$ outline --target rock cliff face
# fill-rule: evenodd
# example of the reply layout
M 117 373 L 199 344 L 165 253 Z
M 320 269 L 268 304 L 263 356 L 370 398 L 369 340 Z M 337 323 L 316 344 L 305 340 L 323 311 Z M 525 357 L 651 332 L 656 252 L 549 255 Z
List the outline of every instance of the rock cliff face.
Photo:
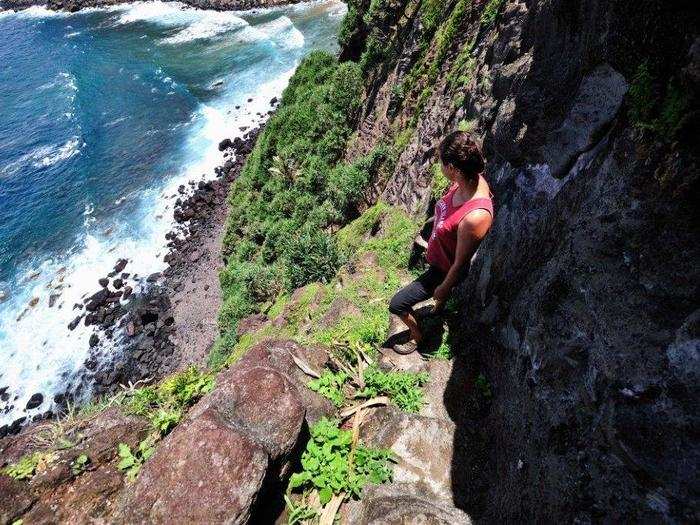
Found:
M 537 1 L 445 2 L 389 0 L 350 2 L 355 21 L 344 28 L 344 57 L 365 56 L 370 86 L 358 135 L 347 155 L 353 159 L 402 129 L 409 138 L 390 178 L 376 182 L 375 194 L 418 215 L 430 214 L 435 149 L 442 135 L 458 127 L 469 129 L 482 141 L 497 207 L 495 225 L 479 251 L 461 291 L 465 302 L 459 361 L 479 360 L 486 369 L 495 394 L 482 434 L 490 445 L 488 502 L 483 515 L 489 520 L 595 521 L 600 519 L 684 522 L 698 520 L 700 455 L 698 410 L 700 362 L 698 167 L 698 97 L 700 58 L 698 11 L 687 2 L 659 2 Z

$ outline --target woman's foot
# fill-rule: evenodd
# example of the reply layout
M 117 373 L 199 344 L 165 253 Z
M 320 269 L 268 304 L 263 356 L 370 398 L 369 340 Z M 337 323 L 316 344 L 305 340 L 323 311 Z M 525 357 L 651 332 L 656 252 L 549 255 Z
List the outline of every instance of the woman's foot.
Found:
M 418 347 L 418 343 L 414 340 L 411 340 L 406 343 L 402 344 L 398 344 L 393 347 L 393 350 L 397 353 L 401 355 L 407 355 L 412 353 L 416 351 Z

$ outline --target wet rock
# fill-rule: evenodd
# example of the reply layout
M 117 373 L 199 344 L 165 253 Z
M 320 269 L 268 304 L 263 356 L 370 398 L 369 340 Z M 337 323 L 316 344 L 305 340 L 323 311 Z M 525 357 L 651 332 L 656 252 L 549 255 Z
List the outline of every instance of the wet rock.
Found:
M 232 139 L 226 138 L 219 143 L 218 147 L 219 151 L 223 151 L 232 147 L 234 145 L 233 144 L 231 140 Z
M 49 297 L 49 307 L 53 307 L 56 303 L 59 298 L 60 298 L 60 294 L 51 294 Z
M 4 302 L 7 299 L 8 295 L 6 291 L 0 290 L 0 303 Z
M 122 299 L 125 300 L 132 294 L 133 290 L 133 288 L 132 287 L 127 285 L 126 287 L 125 285 L 123 292 Z
M 150 283 L 154 283 L 158 281 L 162 276 L 162 275 L 159 271 L 148 276 L 146 280 Z
M 114 267 L 114 271 L 115 273 L 119 273 L 123 271 L 126 266 L 127 266 L 128 262 L 126 259 L 119 259 L 115 265 Z
M 89 297 L 86 301 L 85 309 L 91 312 L 95 312 L 99 308 L 105 304 L 110 295 L 110 293 L 105 287 L 98 292 Z
M 38 298 L 40 297 L 34 297 L 28 302 L 29 307 L 33 307 L 37 305 L 40 299 Z
M 89 344 L 90 348 L 92 348 L 98 345 L 99 341 L 99 337 L 97 334 L 93 333 L 90 337 L 89 340 Z
M 25 408 L 28 410 L 34 409 L 40 406 L 43 402 L 44 398 L 43 394 L 39 393 L 36 393 L 32 395 L 27 403 Z
M 77 327 L 80 322 L 82 318 L 82 315 L 81 315 L 79 316 L 78 316 L 72 321 L 68 324 L 68 328 L 72 331 L 73 330 Z
M 100 278 L 98 281 L 99 285 L 104 288 L 106 288 L 109 284 L 109 279 L 107 278 Z

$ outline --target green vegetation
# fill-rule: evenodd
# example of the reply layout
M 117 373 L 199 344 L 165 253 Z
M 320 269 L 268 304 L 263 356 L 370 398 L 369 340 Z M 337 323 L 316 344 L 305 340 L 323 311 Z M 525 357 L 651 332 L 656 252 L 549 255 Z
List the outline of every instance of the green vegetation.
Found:
M 484 400 L 491 399 L 492 393 L 490 384 L 486 378 L 483 374 L 479 374 L 479 375 L 475 381 L 475 386 L 480 397 Z
M 148 418 L 159 437 L 165 435 L 180 422 L 186 410 L 205 394 L 212 390 L 214 385 L 214 379 L 212 374 L 199 371 L 196 367 L 193 366 L 169 377 L 156 386 L 148 386 L 134 390 L 126 404 L 126 410 L 131 413 Z
M 155 451 L 155 446 L 156 438 L 153 434 L 141 441 L 136 449 L 132 451 L 128 445 L 123 443 L 119 443 L 118 448 L 118 453 L 120 460 L 117 467 L 124 472 L 129 480 L 133 481 L 136 477 L 145 461 L 151 457 Z
M 354 497 L 360 497 L 363 487 L 369 483 L 379 484 L 391 480 L 392 472 L 389 466 L 392 456 L 390 451 L 370 448 L 353 443 L 352 431 L 338 429 L 338 422 L 324 418 L 312 426 L 310 430 L 311 437 L 301 459 L 302 471 L 291 476 L 288 489 L 318 490 L 321 505 L 328 503 L 334 495 L 344 495 Z
M 638 66 L 628 93 L 630 119 L 637 128 L 649 130 L 669 140 L 673 138 L 689 109 L 690 103 L 690 96 L 681 86 L 677 79 L 673 78 L 666 83 L 664 96 L 662 96 L 663 85 L 652 72 L 652 68 L 648 62 L 644 62 Z
M 343 392 L 343 387 L 349 376 L 346 372 L 340 371 L 335 373 L 329 370 L 324 370 L 320 378 L 313 380 L 308 383 L 308 387 L 312 390 L 332 401 L 336 407 L 342 406 L 345 400 L 345 396 Z
M 365 388 L 357 393 L 357 397 L 370 398 L 380 395 L 387 395 L 401 409 L 407 412 L 418 412 L 424 404 L 422 392 L 420 388 L 427 382 L 429 377 L 427 373 L 393 372 L 385 372 L 374 366 L 370 366 L 364 373 Z
M 489 0 L 488 4 L 487 4 L 482 13 L 481 20 L 482 26 L 488 27 L 494 25 L 497 21 L 502 7 L 505 3 L 505 0 Z
M 44 469 L 56 460 L 56 455 L 51 452 L 42 451 L 29 454 L 21 457 L 18 462 L 9 465 L 1 472 L 17 480 L 27 480 L 32 478 L 37 471 Z
M 443 334 L 440 346 L 431 354 L 431 358 L 442 360 L 451 360 L 454 356 L 451 347 L 449 339 L 449 333 L 446 329 Z
M 85 454 L 79 454 L 71 463 L 71 471 L 74 476 L 78 476 L 79 475 L 86 470 L 88 465 L 90 461 L 88 456 Z
M 451 183 L 449 179 L 444 174 L 442 170 L 441 164 L 439 161 L 432 165 L 431 171 L 433 172 L 431 195 L 436 200 L 442 198 L 449 188 Z

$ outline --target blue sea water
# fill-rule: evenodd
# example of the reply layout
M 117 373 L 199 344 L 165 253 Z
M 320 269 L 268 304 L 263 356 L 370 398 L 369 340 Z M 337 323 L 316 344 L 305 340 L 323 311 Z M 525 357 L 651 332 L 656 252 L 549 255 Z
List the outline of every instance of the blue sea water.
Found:
M 49 409 L 52 395 L 79 372 L 88 353 L 89 329 L 81 326 L 71 333 L 66 326 L 76 314 L 72 305 L 97 288 L 97 279 L 107 274 L 118 257 L 129 258 L 128 272 L 146 275 L 164 268 L 164 235 L 172 226 L 172 198 L 178 185 L 190 180 L 213 177 L 213 167 L 222 161 L 216 145 L 222 139 L 243 134 L 238 127 L 254 125 L 270 108 L 270 98 L 280 95 L 300 58 L 312 49 L 334 50 L 338 26 L 346 7 L 338 1 L 319 1 L 281 8 L 246 12 L 198 11 L 173 2 L 134 3 L 70 14 L 34 8 L 17 13 L 0 12 L 0 245 L 0 389 L 8 387 L 0 404 L 0 425 Z M 43 392 L 45 403 L 27 414 L 23 407 L 34 392 Z M 105 346 L 106 353 L 119 351 Z

